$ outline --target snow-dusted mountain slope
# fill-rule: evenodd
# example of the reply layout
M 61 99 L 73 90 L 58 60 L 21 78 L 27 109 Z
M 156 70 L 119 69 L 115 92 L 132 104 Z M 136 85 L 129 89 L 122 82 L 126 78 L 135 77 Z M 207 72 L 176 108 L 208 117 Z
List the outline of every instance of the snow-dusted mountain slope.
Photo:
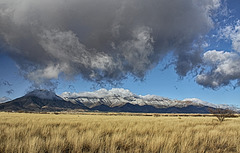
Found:
M 29 93 L 22 97 L 15 99 L 11 101 L 0 104 L 0 110 L 11 111 L 16 111 L 20 110 L 29 111 L 59 111 L 74 110 L 95 111 L 118 112 L 127 112 L 150 113 L 209 113 L 209 108 L 230 108 L 225 105 L 217 105 L 202 101 L 198 99 L 194 98 L 190 98 L 182 100 L 174 100 L 158 96 L 152 95 L 137 95 L 127 90 L 120 88 L 115 88 L 110 90 L 102 89 L 92 92 L 73 93 L 67 92 L 62 93 L 59 97 L 54 92 L 45 90 L 35 90 Z
M 0 97 L 0 103 L 4 103 L 11 100 L 9 97 L 7 97 L 3 96 L 5 97 Z
M 190 101 L 196 104 L 201 105 L 212 107 L 216 108 L 217 106 L 218 108 L 218 105 L 203 101 L 199 99 L 195 98 L 187 98 L 182 101 Z
M 27 97 L 31 97 L 29 96 L 33 97 L 37 97 L 41 99 L 56 100 L 63 100 L 62 98 L 56 95 L 53 91 L 43 90 L 34 90 L 30 92 L 25 95 Z
M 228 109 L 235 110 L 233 111 L 239 112 L 240 110 L 239 108 L 235 107 L 225 104 L 214 104 L 207 102 L 201 100 L 196 98 L 187 98 L 182 101 L 190 101 L 198 105 L 201 105 L 210 107 L 215 108 Z
M 173 100 L 166 98 L 154 95 L 144 95 L 146 96 L 138 95 L 134 94 L 128 90 L 120 88 L 114 88 L 110 90 L 102 89 L 101 89 L 94 92 L 85 92 L 75 93 L 65 92 L 60 95 L 63 99 L 67 101 L 71 101 L 73 103 L 82 103 L 86 106 L 90 107 L 91 108 L 102 104 L 106 105 L 110 107 L 121 106 L 127 103 L 133 104 L 137 104 L 141 106 L 146 105 L 151 105 L 157 108 L 178 107 L 185 107 L 190 105 L 199 106 L 203 106 L 216 107 L 216 105 L 198 100 L 196 99 L 186 99 L 181 101 L 179 100 Z

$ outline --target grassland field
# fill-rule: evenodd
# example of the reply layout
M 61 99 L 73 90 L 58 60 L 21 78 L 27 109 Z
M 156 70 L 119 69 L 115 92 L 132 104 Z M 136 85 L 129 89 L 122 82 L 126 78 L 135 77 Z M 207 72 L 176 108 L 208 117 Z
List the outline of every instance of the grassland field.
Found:
M 12 113 L 0 112 L 0 153 L 55 153 L 66 152 L 79 153 L 83 152 L 104 153 L 126 152 L 133 153 L 182 153 L 240 153 L 240 118 L 230 118 L 221 123 L 214 117 L 190 116 L 171 116 L 124 114 L 119 115 L 109 114 L 54 114 Z

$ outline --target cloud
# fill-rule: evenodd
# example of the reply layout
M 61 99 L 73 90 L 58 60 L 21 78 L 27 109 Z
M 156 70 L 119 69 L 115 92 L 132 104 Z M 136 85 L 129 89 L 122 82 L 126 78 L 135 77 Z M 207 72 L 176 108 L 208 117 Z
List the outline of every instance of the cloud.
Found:
M 240 84 L 240 66 L 239 68 L 240 62 L 240 56 L 238 53 L 232 52 L 228 52 L 212 50 L 205 53 L 204 54 L 203 58 L 205 65 L 205 71 L 198 75 L 196 79 L 196 82 L 205 87 L 207 87 L 215 89 L 219 88 L 219 87 L 228 85 L 232 82 L 235 81 L 237 82 L 233 85 L 235 86 L 239 86 Z
M 220 0 L 185 0 L 181 1 L 177 0 L 125 0 L 121 1 L 113 0 L 36 0 L 1 0 L 0 5 L 0 38 L 6 47 L 5 52 L 15 60 L 22 74 L 37 86 L 44 84 L 50 84 L 51 80 L 56 80 L 61 76 L 67 79 L 70 79 L 78 75 L 87 80 L 99 83 L 120 81 L 130 75 L 139 79 L 144 78 L 145 74 L 156 66 L 169 52 L 173 52 L 176 59 L 175 66 L 176 71 L 180 76 L 184 76 L 201 62 L 201 51 L 191 46 L 201 37 L 205 35 L 214 25 L 212 18 L 212 13 L 220 7 Z
M 202 65 L 203 70 L 196 78 L 196 82 L 205 87 L 211 88 L 214 89 L 218 89 L 223 86 L 225 86 L 232 85 L 234 88 L 239 86 L 240 84 L 240 70 L 239 66 L 240 62 L 240 20 L 238 20 L 234 22 L 235 23 L 224 27 L 225 28 L 220 28 L 218 35 L 219 40 L 223 40 L 232 44 L 232 51 L 222 51 L 210 50 L 204 53 L 204 54 L 202 58 L 203 67 Z
M 0 103 L 2 103 L 12 100 L 10 98 L 6 97 L 0 97 Z
M 13 94 L 14 92 L 14 90 L 12 89 L 8 90 L 5 92 L 9 95 Z
M 9 86 L 9 87 L 13 85 L 8 81 L 4 80 L 1 80 L 0 82 L 0 86 Z
M 240 20 L 238 20 L 235 25 L 230 25 L 225 27 L 221 29 L 220 28 L 219 34 L 221 39 L 225 39 L 233 41 L 232 42 L 232 47 L 234 51 L 240 52 Z

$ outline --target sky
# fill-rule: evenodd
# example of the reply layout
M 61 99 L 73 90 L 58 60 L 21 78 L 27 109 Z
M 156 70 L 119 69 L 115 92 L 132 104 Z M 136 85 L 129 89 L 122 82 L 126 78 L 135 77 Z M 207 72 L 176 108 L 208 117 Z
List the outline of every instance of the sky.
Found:
M 240 65 L 240 1 L 236 0 L 174 0 L 170 1 L 166 0 L 84 0 L 33 0 L 0 0 L 0 103 L 22 96 L 33 89 L 44 89 L 53 90 L 59 95 L 64 92 L 77 92 L 93 91 L 103 88 L 109 89 L 116 88 L 125 88 L 138 95 L 145 95 L 150 94 L 180 100 L 187 98 L 196 98 L 216 104 L 240 105 Z

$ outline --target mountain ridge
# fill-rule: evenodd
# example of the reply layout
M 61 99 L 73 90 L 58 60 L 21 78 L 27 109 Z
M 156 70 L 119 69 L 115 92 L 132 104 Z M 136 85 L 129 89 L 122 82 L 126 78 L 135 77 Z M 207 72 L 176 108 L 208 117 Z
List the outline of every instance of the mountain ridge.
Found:
M 114 88 L 110 90 L 102 89 L 100 89 L 96 91 L 92 92 L 85 92 L 75 93 L 65 92 L 60 95 L 64 100 L 69 101 L 75 103 L 80 102 L 91 108 L 101 104 L 104 104 L 110 107 L 120 106 L 126 104 L 126 103 L 137 104 L 141 106 L 146 105 L 152 105 L 155 107 L 159 108 L 176 107 L 185 107 L 189 105 L 200 106 L 207 106 L 215 108 L 219 107 L 220 108 L 226 108 L 229 106 L 225 105 L 218 105 L 202 101 L 202 100 L 195 98 L 187 98 L 183 100 L 174 100 L 154 95 L 144 95 L 146 96 L 138 95 L 134 94 L 128 90 L 120 88 Z
M 11 101 L 0 104 L 0 110 L 9 111 L 17 111 L 21 110 L 28 111 L 65 111 L 69 110 L 92 111 L 120 112 L 126 112 L 149 113 L 209 113 L 208 108 L 216 108 L 219 106 L 214 104 L 202 101 L 196 98 L 180 100 L 173 100 L 159 96 L 151 95 L 147 95 L 143 96 L 134 94 L 128 90 L 119 88 L 115 88 L 111 90 L 101 89 L 94 92 L 74 93 L 65 92 L 58 96 L 54 92 L 46 90 L 35 90 L 28 93 L 22 97 L 15 99 Z

